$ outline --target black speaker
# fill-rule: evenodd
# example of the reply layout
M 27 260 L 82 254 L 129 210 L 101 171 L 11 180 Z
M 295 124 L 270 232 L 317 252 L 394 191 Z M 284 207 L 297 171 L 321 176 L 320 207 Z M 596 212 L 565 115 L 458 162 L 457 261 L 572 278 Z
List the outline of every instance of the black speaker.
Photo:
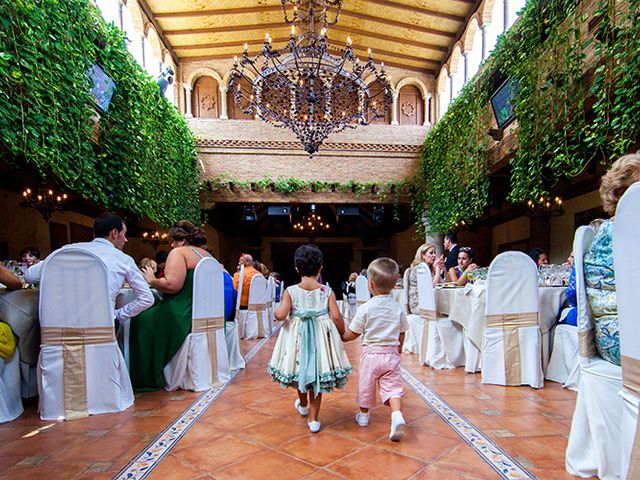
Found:
M 359 213 L 359 209 L 358 207 L 350 206 L 339 206 L 337 209 L 337 214 L 339 217 L 342 216 L 357 216 L 361 213 Z
M 248 206 L 244 205 L 243 210 L 242 220 L 246 222 L 256 222 L 257 220 L 257 214 L 254 206 Z
M 271 216 L 289 216 L 291 212 L 291 207 L 287 205 L 278 205 L 276 206 L 269 206 L 268 209 L 268 215 Z

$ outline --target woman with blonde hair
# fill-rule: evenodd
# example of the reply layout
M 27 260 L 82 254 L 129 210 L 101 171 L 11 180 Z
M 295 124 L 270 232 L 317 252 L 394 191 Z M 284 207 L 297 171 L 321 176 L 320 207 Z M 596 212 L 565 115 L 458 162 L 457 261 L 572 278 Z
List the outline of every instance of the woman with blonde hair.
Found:
M 584 256 L 584 271 L 587 297 L 594 322 L 596 347 L 603 359 L 616 365 L 620 365 L 620 347 L 618 314 L 612 242 L 614 216 L 618 202 L 628 187 L 640 180 L 640 154 L 636 153 L 620 157 L 611 167 L 601 180 L 600 193 L 604 209 L 612 218 L 603 222 L 594 237 Z
M 423 263 L 427 265 L 431 273 L 434 287 L 443 280 L 444 266 L 444 254 L 436 259 L 436 246 L 432 243 L 426 243 L 417 248 L 415 257 L 410 267 L 408 286 L 408 304 L 410 313 L 414 314 L 418 314 L 417 270 L 418 266 Z

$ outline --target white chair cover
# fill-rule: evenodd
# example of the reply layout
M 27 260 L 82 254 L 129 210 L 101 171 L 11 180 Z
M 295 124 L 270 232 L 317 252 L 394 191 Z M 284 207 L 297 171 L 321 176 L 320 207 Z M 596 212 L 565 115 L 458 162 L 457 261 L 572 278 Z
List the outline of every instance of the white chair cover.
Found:
M 171 391 L 179 389 L 195 391 L 201 391 L 216 387 L 230 380 L 229 359 L 224 329 L 224 279 L 222 266 L 213 257 L 205 257 L 198 262 L 193 274 L 192 330 L 178 351 L 163 370 L 167 390 Z
M 620 479 L 620 468 L 621 434 L 620 425 L 623 407 L 622 400 L 618 394 L 622 386 L 622 369 L 602 359 L 597 353 L 593 336 L 593 324 L 586 295 L 583 260 L 585 252 L 593 239 L 595 232 L 589 226 L 580 226 L 576 232 L 574 239 L 574 250 L 578 314 L 579 360 L 578 392 L 571 427 L 566 455 L 565 468 L 570 474 L 582 477 L 598 476 L 602 480 Z
M 640 478 L 640 432 L 638 432 L 638 421 L 640 401 L 640 299 L 637 286 L 640 273 L 640 257 L 637 253 L 637 242 L 640 237 L 640 181 L 629 188 L 618 203 L 613 233 L 613 250 L 616 280 L 616 284 L 623 378 L 623 389 L 620 393 L 623 399 L 623 407 L 621 425 L 622 453 L 621 470 L 622 478 L 631 479 Z
M 52 253 L 43 267 L 40 286 L 39 307 L 42 343 L 38 364 L 38 388 L 40 399 L 40 415 L 43 420 L 71 419 L 93 414 L 121 411 L 131 406 L 134 400 L 133 392 L 125 362 L 115 340 L 114 327 L 115 309 L 109 295 L 108 270 L 100 258 L 88 251 L 72 248 L 68 248 Z
M 571 373 L 579 371 L 579 363 L 578 359 L 579 347 L 578 330 L 577 326 L 563 324 L 559 324 L 553 328 L 553 345 L 550 359 L 545 376 L 546 379 L 552 381 L 560 383 L 566 388 L 577 390 L 577 383 Z M 567 383 L 570 379 L 572 381 Z
M 268 311 L 267 315 L 268 319 L 268 335 L 272 332 L 274 328 L 274 313 L 275 295 L 276 291 L 275 286 L 275 279 L 270 276 L 267 282 L 267 297 Z
M 490 265 L 486 286 L 486 305 L 487 327 L 483 334 L 482 357 L 482 383 L 505 385 L 529 385 L 534 388 L 542 388 L 544 384 L 541 353 L 542 349 L 541 336 L 538 320 L 538 278 L 536 265 L 529 256 L 521 252 L 509 251 L 496 256 Z
M 371 298 L 371 294 L 368 287 L 368 282 L 367 278 L 359 274 L 356 280 L 355 284 L 356 290 L 356 297 L 357 307 L 367 302 Z
M 229 361 L 229 370 L 236 370 L 245 368 L 246 364 L 241 352 L 239 340 L 238 326 L 236 322 L 225 322 L 225 336 Z
M 20 362 L 18 349 L 16 348 L 11 357 L 5 360 L 0 357 L 0 423 L 8 422 L 15 419 L 23 413 L 23 408 L 21 396 Z
M 257 274 L 251 280 L 248 301 L 248 310 L 241 310 L 240 312 L 245 314 L 245 339 L 265 338 L 269 333 L 269 323 L 267 303 L 268 299 L 267 284 L 267 280 L 263 275 Z
M 420 359 L 420 363 L 436 369 L 454 369 L 465 364 L 463 345 L 464 334 L 461 327 L 447 318 L 436 318 L 436 305 L 431 273 L 426 264 L 421 264 L 416 267 L 417 271 L 418 302 L 422 327 L 421 332 L 417 330 L 413 333 L 417 335 L 421 333 Z
M 419 315 L 411 314 L 409 308 L 409 289 L 410 275 L 412 268 L 418 268 L 416 267 L 406 268 L 403 277 L 403 281 L 404 291 L 403 295 L 404 299 L 402 304 L 405 308 L 406 317 L 409 325 L 409 329 L 405 334 L 405 340 L 403 346 L 403 352 L 416 354 L 420 357 L 421 353 L 421 348 L 423 329 L 423 322 Z

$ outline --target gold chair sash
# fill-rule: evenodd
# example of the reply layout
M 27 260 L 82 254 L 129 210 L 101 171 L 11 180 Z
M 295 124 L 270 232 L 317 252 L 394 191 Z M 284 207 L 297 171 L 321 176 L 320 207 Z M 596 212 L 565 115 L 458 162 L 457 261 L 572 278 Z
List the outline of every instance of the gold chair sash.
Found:
M 627 390 L 640 397 L 640 359 L 622 355 L 621 358 L 622 363 L 623 385 Z M 626 478 L 631 479 L 640 478 L 640 422 L 636 426 L 633 444 L 630 457 L 628 473 Z
M 597 349 L 595 343 L 594 332 L 593 328 L 588 330 L 582 330 L 578 332 L 579 338 L 579 352 L 582 357 L 588 358 L 597 355 Z
M 218 374 L 217 357 L 217 351 L 216 334 L 217 330 L 224 329 L 224 317 L 204 317 L 202 318 L 194 318 L 192 321 L 192 333 L 206 333 L 211 369 L 211 382 L 213 386 L 218 386 L 220 382 Z
M 357 306 L 360 306 L 366 303 L 368 301 L 364 300 L 366 301 L 361 300 L 357 300 Z
M 519 340 L 519 328 L 538 326 L 538 312 L 527 312 L 525 313 L 512 313 L 487 315 L 486 319 L 488 328 L 503 328 L 503 334 L 504 363 L 505 371 L 505 384 L 509 386 L 514 386 L 521 385 L 521 358 Z
M 429 342 L 429 322 L 436 321 L 436 311 L 434 310 L 419 309 L 419 313 L 420 317 L 423 322 L 423 330 L 421 342 L 420 358 L 419 361 L 422 366 L 426 364 L 428 344 Z
M 258 323 L 258 331 L 257 338 L 264 338 L 265 334 L 263 322 L 263 313 L 269 304 L 265 303 L 258 303 L 256 304 L 248 304 L 248 311 L 255 311 L 257 315 Z
M 67 420 L 88 417 L 87 382 L 85 346 L 114 343 L 116 341 L 114 327 L 75 328 L 55 327 L 41 327 L 41 346 L 61 346 L 63 351 L 63 389 L 65 416 Z

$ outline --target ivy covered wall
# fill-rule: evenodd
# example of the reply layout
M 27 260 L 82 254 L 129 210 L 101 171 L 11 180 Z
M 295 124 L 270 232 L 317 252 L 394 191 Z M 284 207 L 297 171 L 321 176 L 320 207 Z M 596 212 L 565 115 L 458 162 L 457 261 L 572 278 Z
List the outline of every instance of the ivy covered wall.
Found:
M 107 208 L 119 208 L 137 216 L 147 216 L 164 227 L 179 219 L 200 220 L 197 156 L 193 136 L 181 115 L 160 93 L 158 86 L 138 65 L 126 48 L 124 34 L 112 25 L 107 25 L 89 0 L 13 0 L 0 2 L 0 152 L 4 161 L 17 166 L 30 165 L 44 178 L 52 178 L 64 187 Z M 90 139 L 93 133 L 94 101 L 89 92 L 91 86 L 86 71 L 95 62 L 117 83 L 108 111 L 100 119 L 100 148 L 95 148 Z
M 488 100 L 497 87 L 495 79 L 516 78 L 520 85 L 514 108 L 518 126 L 517 136 L 518 148 L 510 162 L 511 172 L 509 200 L 516 203 L 547 196 L 559 179 L 576 177 L 594 160 L 608 165 L 619 156 L 629 152 L 640 139 L 640 0 L 619 1 L 613 0 L 530 0 L 515 25 L 499 39 L 497 46 L 476 77 L 465 86 L 446 114 L 426 138 L 418 172 L 415 179 L 416 193 L 413 203 L 418 219 L 426 205 L 431 233 L 444 232 L 461 222 L 479 218 L 489 205 L 488 131 L 493 120 Z

